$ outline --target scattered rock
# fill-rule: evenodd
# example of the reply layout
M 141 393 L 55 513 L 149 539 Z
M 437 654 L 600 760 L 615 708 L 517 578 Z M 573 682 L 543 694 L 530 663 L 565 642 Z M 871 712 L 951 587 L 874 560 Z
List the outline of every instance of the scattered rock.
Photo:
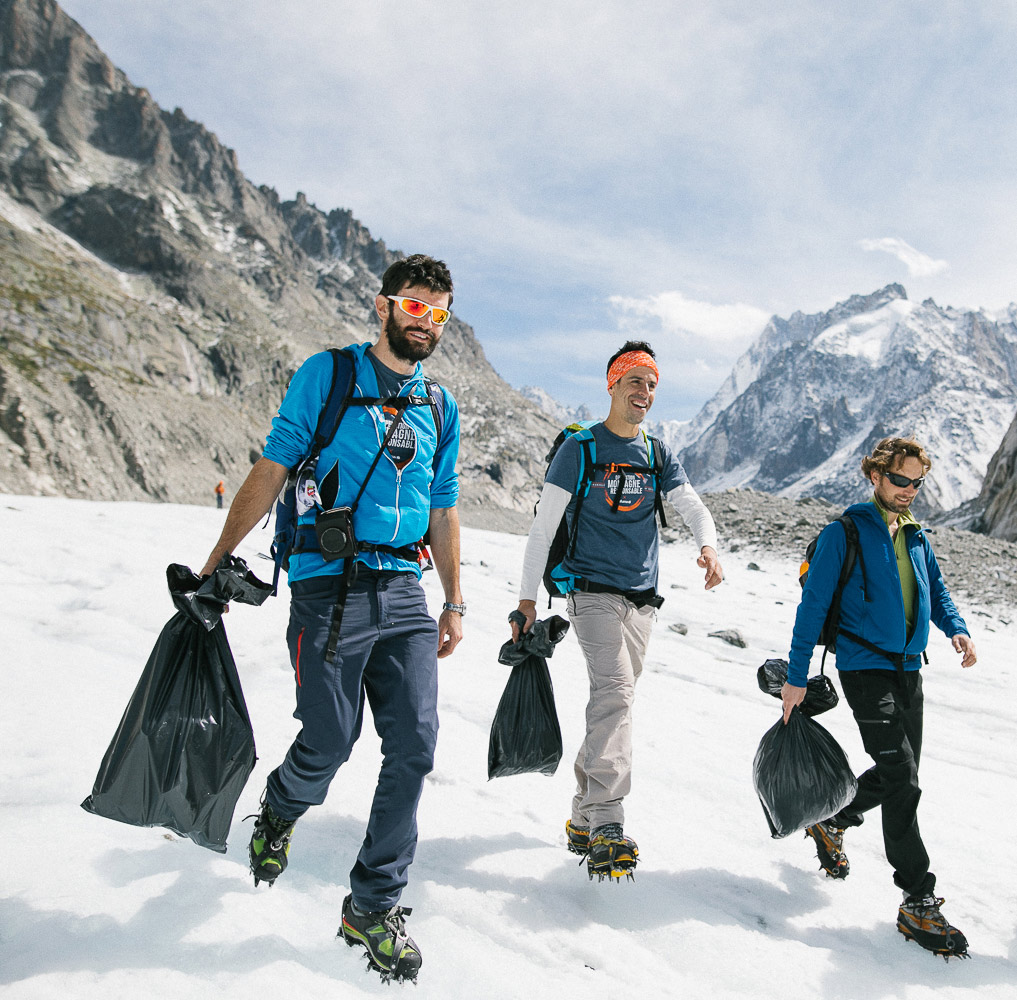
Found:
M 709 636 L 718 638 L 731 645 L 740 648 L 747 648 L 747 644 L 740 632 L 736 629 L 727 629 L 708 633 Z
M 682 635 L 688 635 L 688 626 L 682 623 L 673 623 L 668 626 L 669 630 Z
M 722 493 L 702 495 L 704 501 L 713 514 L 718 529 L 721 561 L 728 554 L 740 551 L 786 560 L 788 574 L 796 576 L 806 545 L 827 523 L 841 514 L 844 508 L 819 498 L 792 499 L 774 496 L 755 490 L 730 490 Z M 922 520 L 946 580 L 962 615 L 970 615 L 974 609 L 964 604 L 1010 610 L 1017 605 L 1017 544 L 938 523 L 933 516 Z

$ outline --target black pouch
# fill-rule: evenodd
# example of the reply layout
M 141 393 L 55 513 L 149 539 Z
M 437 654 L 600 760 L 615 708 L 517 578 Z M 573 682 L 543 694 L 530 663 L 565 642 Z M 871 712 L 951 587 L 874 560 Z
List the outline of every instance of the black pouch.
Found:
M 785 725 L 782 717 L 763 735 L 753 762 L 754 786 L 763 808 L 773 838 L 782 838 L 833 816 L 852 801 L 857 789 L 857 783 L 844 751 L 830 733 L 818 723 L 802 714 L 796 706 Z
M 640 609 L 646 606 L 650 606 L 659 611 L 664 602 L 664 598 L 652 588 L 646 591 L 638 592 L 625 595 L 636 608 Z
M 339 507 L 320 512 L 315 519 L 315 531 L 323 560 L 330 561 L 356 556 L 358 550 L 353 528 L 353 513 L 351 507 Z

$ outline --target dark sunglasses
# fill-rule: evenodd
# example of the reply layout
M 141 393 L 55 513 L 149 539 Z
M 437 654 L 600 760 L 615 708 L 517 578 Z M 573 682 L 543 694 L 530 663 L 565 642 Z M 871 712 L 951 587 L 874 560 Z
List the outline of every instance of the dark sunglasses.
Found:
M 921 489 L 925 480 L 925 476 L 915 479 L 911 479 L 896 473 L 887 472 L 883 474 L 893 485 L 899 488 L 905 488 L 909 486 L 916 490 Z

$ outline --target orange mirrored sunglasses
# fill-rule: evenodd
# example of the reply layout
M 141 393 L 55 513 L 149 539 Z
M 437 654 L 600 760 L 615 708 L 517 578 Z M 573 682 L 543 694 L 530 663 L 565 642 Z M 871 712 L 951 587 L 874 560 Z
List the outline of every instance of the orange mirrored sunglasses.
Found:
M 436 325 L 444 325 L 450 318 L 451 314 L 449 310 L 431 305 L 416 299 L 408 297 L 393 296 L 389 295 L 385 297 L 398 304 L 401 310 L 409 316 L 420 319 L 430 312 L 432 321 Z

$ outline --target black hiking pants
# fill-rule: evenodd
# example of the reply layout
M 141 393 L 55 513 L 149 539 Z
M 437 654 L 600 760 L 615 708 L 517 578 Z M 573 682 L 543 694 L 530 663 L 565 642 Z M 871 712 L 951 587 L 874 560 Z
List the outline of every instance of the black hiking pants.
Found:
M 922 743 L 923 709 L 922 678 L 919 670 L 905 672 L 903 690 L 895 670 L 839 671 L 842 689 L 858 725 L 865 750 L 874 761 L 874 766 L 858 777 L 858 792 L 853 801 L 829 821 L 839 827 L 854 827 L 862 824 L 865 812 L 877 806 L 881 807 L 883 836 L 886 856 L 894 871 L 894 883 L 908 895 L 931 893 L 935 886 L 935 875 L 929 871 L 929 858 L 920 834 L 916 811 L 922 793 L 917 780 Z

